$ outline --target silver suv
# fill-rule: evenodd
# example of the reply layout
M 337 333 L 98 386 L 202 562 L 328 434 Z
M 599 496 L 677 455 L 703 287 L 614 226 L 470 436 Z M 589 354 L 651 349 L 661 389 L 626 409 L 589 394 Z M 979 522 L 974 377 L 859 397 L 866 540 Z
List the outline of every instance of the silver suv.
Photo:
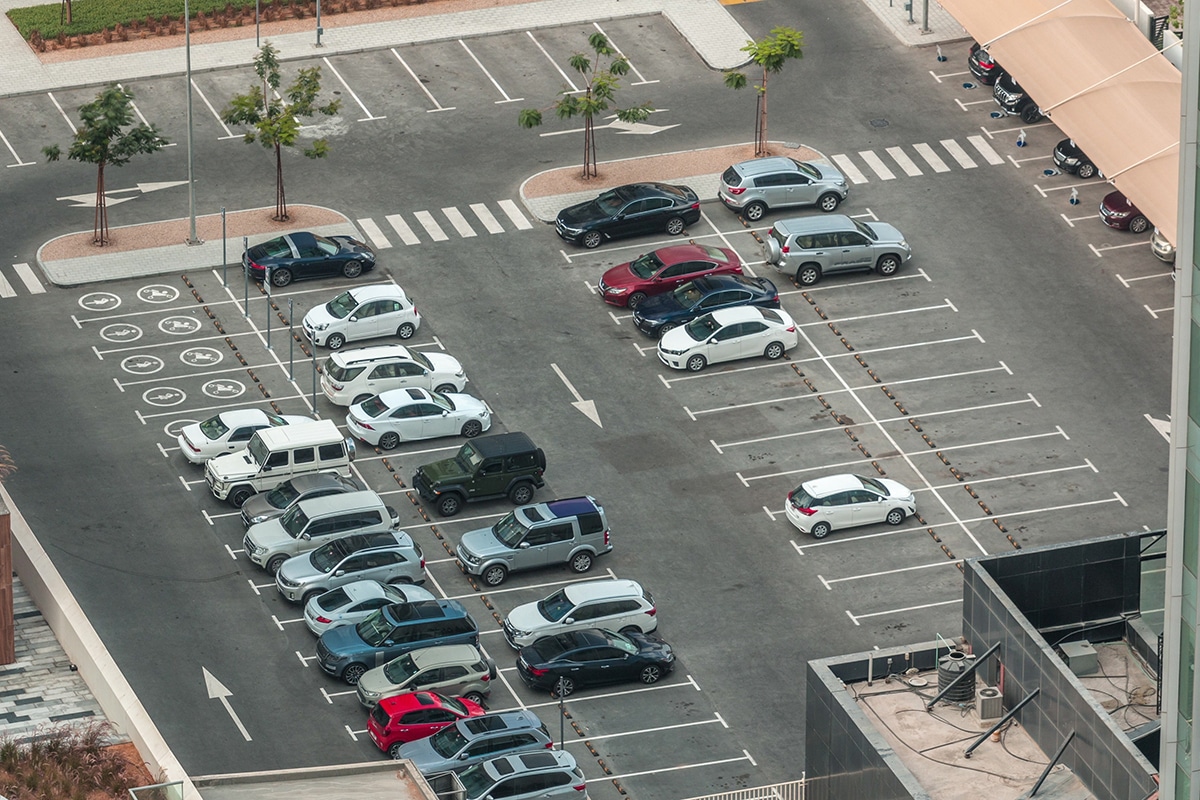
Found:
M 408 692 L 425 691 L 464 698 L 481 705 L 490 694 L 492 681 L 498 674 L 495 663 L 484 657 L 475 645 L 465 644 L 438 646 L 414 650 L 364 673 L 357 683 L 357 695 L 360 703 L 370 710 L 383 699 Z
M 399 515 L 395 510 L 385 504 L 378 494 L 370 489 L 327 496 L 294 502 L 281 516 L 250 526 L 244 538 L 244 549 L 249 559 L 273 576 L 288 558 L 310 551 L 332 540 L 351 533 L 366 533 L 396 530 L 399 526 Z
M 520 709 L 461 720 L 437 732 L 433 736 L 402 744 L 397 749 L 397 758 L 410 760 L 422 774 L 427 775 L 453 770 L 460 771 L 484 760 L 526 751 L 553 749 L 553 743 L 545 724 L 530 710 Z
M 859 221 L 844 215 L 829 215 L 792 218 L 781 220 L 770 229 L 765 240 L 765 259 L 780 272 L 794 277 L 798 284 L 805 287 L 815 285 L 824 274 L 848 271 L 872 270 L 883 276 L 892 275 L 911 258 L 911 249 L 899 230 L 887 223 Z
M 769 209 L 814 205 L 826 212 L 833 212 L 848 194 L 846 178 L 833 165 L 817 162 L 804 162 L 786 157 L 766 157 L 734 164 L 722 174 L 718 197 L 730 209 L 741 214 L 751 222 L 760 220 Z
M 479 763 L 464 770 L 459 777 L 464 789 L 464 800 L 481 800 L 486 797 L 503 798 L 510 800 L 569 798 L 586 799 L 586 781 L 573 756 L 562 750 L 543 750 L 515 755 L 503 756 Z
M 385 584 L 421 584 L 425 582 L 423 554 L 418 546 L 405 531 L 387 531 L 378 533 L 353 534 L 335 539 L 310 552 L 286 560 L 275 574 L 277 588 L 287 600 L 307 605 L 309 599 L 345 584 L 361 580 L 375 580 Z

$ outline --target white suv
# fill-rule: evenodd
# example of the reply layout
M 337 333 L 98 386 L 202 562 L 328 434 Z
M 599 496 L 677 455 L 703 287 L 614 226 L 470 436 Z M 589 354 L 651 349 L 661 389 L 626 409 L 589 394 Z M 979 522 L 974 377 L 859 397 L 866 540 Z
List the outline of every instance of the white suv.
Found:
M 374 395 L 393 389 L 408 388 L 424 388 L 440 393 L 461 393 L 468 382 L 464 369 L 457 359 L 447 354 L 435 352 L 425 353 L 399 345 L 382 345 L 334 353 L 323 364 L 321 382 L 323 393 L 332 403 L 342 406 L 355 405 Z
M 652 595 L 633 580 L 612 579 L 569 584 L 542 600 L 518 606 L 509 613 L 503 624 L 504 635 L 510 646 L 519 649 L 531 644 L 540 638 L 576 629 L 598 628 L 624 632 L 632 630 L 649 633 L 657 629 L 656 609 Z

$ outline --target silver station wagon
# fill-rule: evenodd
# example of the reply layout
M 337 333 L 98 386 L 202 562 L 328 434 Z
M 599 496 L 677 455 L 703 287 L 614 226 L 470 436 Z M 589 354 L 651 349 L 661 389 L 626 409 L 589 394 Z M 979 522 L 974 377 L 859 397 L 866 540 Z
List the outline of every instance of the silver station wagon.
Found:
M 911 249 L 899 230 L 887 223 L 859 221 L 844 215 L 829 215 L 789 218 L 775 223 L 765 238 L 765 258 L 780 272 L 794 277 L 800 286 L 813 286 L 826 274 L 848 271 L 874 271 L 883 276 L 891 276 L 906 262 L 911 259 Z

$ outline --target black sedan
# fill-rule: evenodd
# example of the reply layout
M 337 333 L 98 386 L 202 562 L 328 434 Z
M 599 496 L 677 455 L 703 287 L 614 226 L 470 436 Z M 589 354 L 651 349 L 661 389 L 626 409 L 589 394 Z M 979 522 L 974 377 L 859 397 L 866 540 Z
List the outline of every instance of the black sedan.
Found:
M 674 291 L 646 298 L 638 306 L 633 315 L 635 325 L 645 334 L 657 337 L 704 314 L 717 309 L 747 305 L 769 308 L 780 308 L 780 302 L 776 286 L 768 279 L 739 275 L 716 275 L 697 278 L 678 287 Z
M 520 676 L 530 688 L 548 690 L 556 696 L 568 696 L 581 686 L 637 680 L 651 685 L 674 669 L 675 658 L 670 645 L 634 630 L 624 634 L 599 629 L 582 629 L 544 637 L 518 651 L 517 667 Z
M 376 266 L 376 255 L 368 245 L 349 236 L 336 236 L 326 237 L 308 232 L 295 232 L 275 238 L 249 248 L 243 255 L 243 268 L 256 280 L 263 280 L 270 269 L 271 284 L 280 288 L 296 280 L 325 277 L 338 274 L 352 279 Z
M 605 192 L 594 200 L 572 206 L 560 211 L 556 220 L 556 230 L 563 239 L 579 243 L 588 248 L 596 248 L 605 239 L 664 231 L 670 235 L 681 235 L 688 225 L 696 223 L 700 218 L 699 196 L 687 186 L 658 183 L 638 183 L 619 186 Z

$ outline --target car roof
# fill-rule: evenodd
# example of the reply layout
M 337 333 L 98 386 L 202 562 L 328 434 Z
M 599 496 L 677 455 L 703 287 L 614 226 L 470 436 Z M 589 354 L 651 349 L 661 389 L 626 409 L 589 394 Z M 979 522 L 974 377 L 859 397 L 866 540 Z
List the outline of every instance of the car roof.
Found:
M 767 279 L 763 278 L 734 274 L 712 274 L 693 279 L 692 283 L 702 291 L 707 293 L 725 290 L 736 287 L 752 288 L 759 291 L 770 291 Z
M 413 360 L 408 348 L 402 345 L 391 344 L 360 348 L 335 352 L 331 356 L 335 362 L 344 367 L 364 363 L 368 363 L 385 359 L 394 359 Z
M 520 432 L 511 432 L 472 439 L 469 443 L 471 447 L 484 457 L 502 456 L 514 453 L 537 449 L 527 434 Z
M 640 597 L 644 594 L 642 588 L 636 581 L 625 579 L 612 579 L 608 580 L 590 581 L 566 585 L 564 589 L 566 595 L 574 604 L 598 599 L 624 597 Z
M 413 650 L 409 654 L 418 667 L 423 668 L 439 665 L 482 661 L 482 656 L 478 649 L 472 645 L 466 644 L 456 644 L 452 645 L 443 645 Z
M 348 597 L 350 604 L 366 599 L 386 596 L 386 586 L 377 580 L 360 580 L 344 584 L 340 587 Z
M 294 490 L 302 492 L 329 486 L 343 486 L 347 483 L 354 485 L 361 485 L 356 478 L 343 478 L 335 473 L 312 473 L 294 477 L 289 481 Z
M 220 412 L 217 416 L 227 425 L 231 427 L 239 425 L 267 422 L 268 416 L 262 409 L 254 408 L 248 408 L 246 409 L 233 409 Z
M 440 707 L 444 705 L 442 696 L 435 692 L 423 691 L 414 691 L 391 696 L 380 701 L 386 712 L 391 713 L 416 708 Z
M 826 476 L 806 482 L 802 485 L 803 490 L 813 497 L 822 497 L 832 493 L 854 489 L 861 489 L 863 485 L 862 479 L 855 474 L 840 474 L 838 475 Z
M 405 387 L 384 391 L 377 396 L 388 408 L 411 404 L 415 402 L 422 402 L 432 400 L 431 392 L 418 387 Z
M 849 216 L 838 214 L 823 214 L 819 216 L 813 215 L 783 219 L 776 222 L 773 227 L 786 235 L 834 232 L 858 230 L 853 221 Z
M 406 293 L 399 285 L 392 283 L 383 283 L 358 286 L 348 290 L 352 297 L 359 303 L 370 300 L 388 298 L 408 299 Z
M 495 733 L 534 728 L 540 728 L 544 724 L 535 713 L 527 709 L 518 709 L 510 711 L 500 712 L 459 720 L 456 724 L 461 732 L 468 738 L 474 738 Z
M 585 513 L 594 512 L 599 508 L 599 504 L 590 495 L 570 498 L 558 499 L 542 504 L 552 517 L 559 518 L 574 516 Z
M 673 185 L 657 182 L 642 182 L 618 186 L 611 190 L 626 199 L 632 199 L 656 196 L 667 196 L 673 199 L 682 199 L 686 196 L 685 192 Z
M 312 232 L 306 231 L 297 231 L 285 235 L 298 247 L 305 246 L 311 246 L 315 244 L 316 238 Z
M 348 492 L 315 498 L 301 499 L 298 503 L 307 516 L 316 513 L 323 514 L 383 504 L 381 497 L 372 489 Z
M 752 176 L 770 172 L 785 171 L 797 171 L 796 162 L 791 158 L 783 156 L 769 156 L 741 162 L 733 165 L 738 172 L 744 175 Z
M 388 616 L 395 624 L 410 624 L 419 620 L 455 617 L 470 617 L 464 606 L 454 600 L 442 599 L 440 600 L 424 600 L 403 604 L 393 604 L 384 608 Z
M 721 248 L 689 242 L 684 244 L 666 246 L 652 252 L 665 266 L 685 261 L 698 260 L 709 260 L 714 259 L 713 250 L 719 251 L 721 260 L 732 263 L 741 263 L 736 255 Z
M 763 310 L 755 306 L 736 306 L 729 308 L 716 309 L 710 313 L 718 324 L 725 325 L 741 322 L 766 319 L 767 315 L 763 313 Z M 776 314 L 781 314 L 781 310 L 772 310 Z
M 489 776 L 497 780 L 515 773 L 523 773 L 576 768 L 576 762 L 572 755 L 563 750 L 550 750 L 546 749 L 499 757 L 485 762 L 485 768 Z

